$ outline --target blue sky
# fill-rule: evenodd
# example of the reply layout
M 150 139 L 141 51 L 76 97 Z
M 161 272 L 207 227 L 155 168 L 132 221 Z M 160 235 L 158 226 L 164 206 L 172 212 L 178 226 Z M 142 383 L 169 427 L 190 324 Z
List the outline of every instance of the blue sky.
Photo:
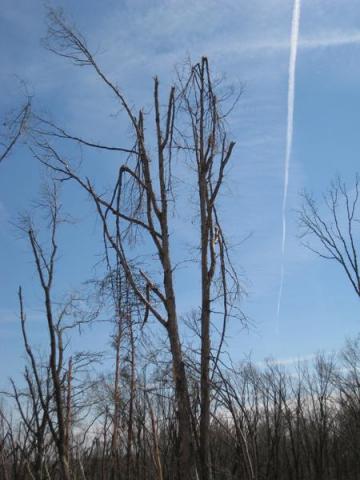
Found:
M 281 263 L 281 211 L 284 171 L 288 69 L 292 0 L 215 1 L 211 0 L 103 1 L 59 2 L 86 38 L 91 48 L 99 51 L 98 60 L 110 77 L 119 83 L 132 103 L 137 106 L 150 106 L 153 76 L 159 75 L 164 94 L 174 77 L 174 66 L 190 56 L 194 60 L 206 54 L 216 72 L 226 74 L 226 83 L 244 87 L 244 93 L 228 125 L 237 144 L 221 204 L 230 241 L 236 243 L 251 234 L 233 253 L 248 294 L 241 307 L 255 325 L 246 333 L 236 323 L 230 326 L 228 344 L 235 361 L 249 354 L 258 361 L 269 355 L 282 359 L 307 356 L 319 350 L 330 351 L 339 349 L 347 336 L 355 336 L 359 330 L 359 307 L 358 300 L 338 267 L 317 258 L 300 245 L 295 211 L 300 205 L 299 192 L 305 188 L 315 193 L 324 191 L 335 174 L 340 173 L 350 182 L 357 169 L 360 146 L 359 126 L 360 114 L 360 8 L 357 0 L 303 0 L 296 77 L 294 132 L 287 211 L 288 222 L 283 299 L 278 329 L 276 312 Z M 39 42 L 46 32 L 44 3 L 36 0 L 2 0 L 0 23 L 1 89 L 0 112 L 5 112 L 21 101 L 22 89 L 20 79 L 25 81 L 37 108 L 48 113 L 76 134 L 113 143 L 119 137 L 126 140 L 127 132 L 111 96 L 88 69 L 74 67 L 43 49 Z M 19 284 L 23 284 L 33 342 L 40 347 L 44 326 L 41 313 L 41 297 L 28 248 L 12 224 L 20 212 L 32 208 L 44 173 L 23 146 L 19 148 L 0 167 L 0 374 L 4 380 L 21 369 L 22 357 L 16 293 Z M 60 235 L 61 253 L 57 278 L 58 292 L 73 289 L 92 276 L 101 252 L 99 225 L 86 198 L 74 188 L 68 186 L 63 197 L 65 207 L 79 222 L 74 226 L 65 227 Z M 117 164 L 116 157 L 98 159 L 91 155 L 86 157 L 86 168 L 106 185 L 110 183 Z M 182 313 L 193 306 L 197 292 L 184 272 L 178 282 Z M 95 327 L 82 339 L 91 347 L 102 349 L 108 340 L 105 327 Z

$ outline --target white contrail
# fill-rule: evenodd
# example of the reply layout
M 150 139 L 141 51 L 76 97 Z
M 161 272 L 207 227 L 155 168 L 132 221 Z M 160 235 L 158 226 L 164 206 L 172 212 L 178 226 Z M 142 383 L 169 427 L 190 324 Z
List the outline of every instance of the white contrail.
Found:
M 300 4 L 301 0 L 294 0 L 293 13 L 292 17 L 291 38 L 290 50 L 289 69 L 288 92 L 287 115 L 286 150 L 285 159 L 285 165 L 284 184 L 282 210 L 282 253 L 281 274 L 277 310 L 277 318 L 279 319 L 281 304 L 284 279 L 284 264 L 286 235 L 286 211 L 288 191 L 289 173 L 289 168 L 292 145 L 293 133 L 295 86 L 296 60 L 297 56 L 300 17 Z

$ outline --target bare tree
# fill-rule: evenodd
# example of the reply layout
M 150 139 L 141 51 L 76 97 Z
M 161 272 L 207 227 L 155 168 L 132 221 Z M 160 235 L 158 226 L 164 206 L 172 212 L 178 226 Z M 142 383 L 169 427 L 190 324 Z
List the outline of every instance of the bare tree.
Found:
M 145 128 L 147 119 L 142 109 L 136 114 L 118 86 L 105 75 L 90 51 L 83 36 L 66 22 L 61 13 L 51 10 L 49 14 L 49 27 L 46 45 L 53 52 L 72 61 L 75 65 L 90 66 L 112 92 L 124 111 L 135 139 L 132 147 L 109 146 L 71 134 L 46 119 L 38 118 L 36 127 L 33 131 L 35 140 L 33 151 L 36 157 L 59 174 L 61 180 L 73 179 L 91 196 L 101 220 L 106 247 L 113 252 L 143 310 L 145 324 L 150 314 L 165 328 L 170 347 L 179 421 L 179 474 L 181 478 L 196 476 L 196 463 L 204 480 L 211 478 L 211 469 L 209 441 L 211 386 L 210 378 L 211 358 L 211 324 L 215 309 L 221 314 L 223 323 L 216 363 L 224 340 L 226 325 L 230 316 L 235 316 L 234 303 L 239 292 L 238 279 L 229 259 L 229 254 L 216 204 L 223 184 L 225 172 L 235 144 L 228 139 L 225 127 L 226 114 L 222 108 L 224 98 L 217 94 L 218 83 L 212 79 L 207 58 L 189 67 L 186 75 L 179 78 L 178 85 L 171 88 L 165 110 L 161 106 L 158 78 L 154 80 L 153 98 L 156 153 L 151 152 L 152 139 Z M 194 423 L 192 415 L 179 321 L 175 283 L 175 267 L 171 247 L 171 204 L 178 201 L 173 189 L 174 176 L 173 171 L 174 151 L 189 163 L 194 175 L 194 184 L 198 195 L 197 210 L 199 221 L 198 247 L 201 278 L 201 297 L 199 311 L 201 337 L 200 378 L 201 411 L 200 416 L 200 442 L 198 450 L 194 443 Z M 62 139 L 70 140 L 90 148 L 126 154 L 128 158 L 120 165 L 118 177 L 109 198 L 100 193 L 93 182 L 79 174 L 62 155 L 55 143 Z M 131 242 L 140 232 L 152 246 L 152 264 L 142 265 L 132 259 Z
M 126 447 L 126 476 L 130 478 L 131 464 L 131 455 L 133 431 L 133 414 L 136 384 L 136 361 L 135 330 L 140 327 L 141 313 L 137 299 L 127 281 L 121 267 L 118 262 L 113 269 L 108 254 L 106 260 L 108 271 L 105 277 L 97 283 L 102 304 L 109 300 L 113 314 L 114 331 L 112 335 L 112 345 L 115 355 L 115 361 L 113 385 L 113 403 L 111 444 L 112 464 L 112 478 L 116 479 L 119 471 L 122 467 L 120 461 L 120 453 L 124 445 L 120 444 L 121 430 L 120 425 L 125 403 L 128 402 L 127 436 L 122 440 Z M 127 400 L 121 391 L 125 375 L 127 379 L 129 394 Z
M 27 422 L 25 414 L 21 407 L 20 394 L 13 381 L 12 383 L 14 396 L 21 416 L 27 428 L 36 438 L 38 452 L 36 472 L 41 479 L 42 456 L 44 444 L 45 428 L 49 428 L 57 453 L 62 478 L 67 480 L 71 479 L 70 458 L 72 431 L 72 424 L 76 409 L 73 400 L 74 395 L 80 396 L 81 387 L 77 388 L 75 393 L 73 381 L 77 374 L 96 359 L 96 355 L 85 352 L 81 352 L 68 356 L 66 352 L 68 345 L 67 332 L 74 328 L 80 328 L 82 324 L 88 323 L 93 318 L 85 316 L 78 305 L 80 300 L 77 296 L 71 295 L 63 302 L 55 302 L 53 288 L 58 247 L 57 242 L 57 232 L 59 224 L 63 222 L 57 184 L 53 183 L 44 189 L 43 200 L 39 205 L 45 209 L 48 222 L 47 227 L 49 234 L 49 246 L 43 246 L 37 229 L 29 216 L 24 216 L 20 226 L 29 241 L 43 297 L 47 325 L 49 354 L 47 363 L 36 356 L 29 340 L 26 325 L 26 314 L 21 286 L 18 292 L 22 335 L 29 366 L 25 372 L 25 379 L 27 383 L 35 424 L 34 428 Z
M 30 359 L 32 370 L 36 383 L 39 397 L 58 451 L 62 475 L 65 480 L 70 480 L 70 473 L 68 459 L 68 436 L 66 426 L 66 408 L 63 379 L 64 371 L 64 354 L 63 331 L 61 327 L 61 319 L 65 315 L 66 309 L 60 314 L 58 321 L 54 316 L 52 289 L 54 277 L 54 270 L 57 251 L 56 234 L 58 225 L 60 221 L 58 193 L 55 183 L 47 192 L 50 238 L 50 251 L 47 255 L 39 240 L 35 229 L 32 224 L 30 219 L 24 220 L 23 230 L 25 228 L 30 243 L 40 283 L 44 296 L 45 309 L 48 328 L 50 348 L 49 367 L 56 411 L 56 425 L 49 413 L 49 407 L 45 400 L 37 362 L 27 337 L 25 326 L 26 315 L 24 309 L 22 291 L 19 287 L 20 315 L 25 347 L 27 353 Z
M 323 258 L 329 260 L 333 260 L 340 264 L 347 278 L 358 296 L 360 296 L 360 274 L 358 254 L 359 228 L 359 179 L 357 174 L 353 189 L 349 189 L 339 176 L 331 185 L 328 192 L 323 197 L 324 208 L 322 212 L 312 195 L 303 194 L 304 203 L 299 213 L 299 222 L 302 230 L 301 234 L 302 238 L 310 238 L 315 241 L 306 241 L 305 246 Z

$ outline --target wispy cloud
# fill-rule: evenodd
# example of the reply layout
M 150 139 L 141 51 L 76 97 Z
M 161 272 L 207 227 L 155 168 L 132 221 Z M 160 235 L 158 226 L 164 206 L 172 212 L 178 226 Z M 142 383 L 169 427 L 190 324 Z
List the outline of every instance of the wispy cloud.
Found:
M 297 365 L 301 363 L 312 361 L 317 357 L 317 354 L 313 353 L 310 354 L 298 356 L 294 356 L 280 359 L 275 359 L 271 358 L 266 360 L 263 362 L 259 362 L 259 366 L 263 367 L 267 365 L 276 366 L 288 366 Z
M 360 44 L 360 31 L 349 32 L 333 31 L 325 32 L 315 37 L 302 38 L 299 43 L 299 48 L 309 49 L 327 47 L 339 47 L 343 46 L 350 45 Z
M 263 54 L 275 53 L 289 50 L 290 46 L 288 39 L 284 38 L 279 40 L 264 39 L 264 40 L 246 43 L 246 42 L 237 40 L 229 41 L 225 40 L 221 43 L 215 42 L 206 48 L 209 54 L 218 54 L 216 53 L 242 55 L 258 53 Z M 356 45 L 360 45 L 360 31 L 349 32 L 335 31 L 327 31 L 316 36 L 312 36 L 301 38 L 298 43 L 298 48 L 306 51 L 315 49 L 347 46 Z

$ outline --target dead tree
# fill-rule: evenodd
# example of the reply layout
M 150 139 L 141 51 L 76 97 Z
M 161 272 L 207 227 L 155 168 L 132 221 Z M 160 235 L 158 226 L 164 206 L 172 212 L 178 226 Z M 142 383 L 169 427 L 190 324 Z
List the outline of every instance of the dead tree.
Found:
M 200 390 L 201 406 L 200 419 L 200 458 L 201 472 L 203 480 L 212 478 L 210 456 L 209 429 L 210 421 L 210 396 L 211 318 L 216 270 L 220 271 L 221 289 L 224 305 L 224 321 L 226 322 L 228 303 L 227 297 L 230 293 L 227 286 L 226 247 L 220 221 L 216 209 L 216 200 L 223 183 L 225 170 L 231 156 L 235 143 L 227 140 L 222 119 L 221 104 L 218 99 L 215 86 L 211 76 L 207 58 L 203 57 L 199 63 L 193 66 L 181 92 L 181 107 L 189 120 L 191 133 L 190 137 L 183 132 L 182 137 L 184 141 L 183 148 L 192 149 L 194 158 L 192 162 L 196 171 L 197 181 L 198 205 L 200 221 L 200 237 L 201 291 L 200 324 L 201 354 L 200 367 L 201 371 Z M 157 92 L 157 84 L 155 84 L 156 123 L 159 124 L 159 120 Z M 158 136 L 161 141 L 160 125 L 158 126 Z
M 128 414 L 126 435 L 126 476 L 130 479 L 133 426 L 133 412 L 136 386 L 135 339 L 135 329 L 139 327 L 140 318 L 138 301 L 127 281 L 126 276 L 118 262 L 113 266 L 106 250 L 107 276 L 98 283 L 99 287 L 98 291 L 100 303 L 105 305 L 109 300 L 113 314 L 114 331 L 112 335 L 112 345 L 115 355 L 115 362 L 112 398 L 113 402 L 111 445 L 112 467 L 111 479 L 118 478 L 119 472 L 122 468 L 120 461 L 120 453 L 124 446 L 120 444 L 121 430 L 120 425 L 125 403 L 129 403 Z M 125 376 L 129 393 L 126 399 L 121 390 L 124 383 Z M 124 376 L 126 368 L 128 372 Z
M 145 324 L 149 316 L 155 318 L 164 328 L 168 338 L 172 359 L 173 377 L 177 402 L 179 429 L 180 478 L 194 478 L 198 467 L 204 480 L 211 478 L 209 438 L 211 387 L 211 322 L 216 304 L 222 316 L 221 338 L 216 363 L 224 340 L 226 324 L 230 315 L 235 316 L 233 305 L 239 291 L 237 276 L 229 260 L 229 254 L 216 206 L 223 184 L 225 172 L 235 144 L 227 138 L 224 120 L 226 115 L 222 110 L 223 98 L 217 95 L 217 82 L 212 79 L 207 58 L 194 65 L 190 65 L 187 72 L 170 91 L 165 109 L 161 107 L 159 80 L 155 77 L 153 91 L 154 116 L 152 123 L 154 128 L 156 151 L 153 155 L 150 145 L 154 139 L 148 137 L 147 118 L 142 110 L 136 113 L 118 86 L 105 75 L 91 53 L 83 36 L 66 22 L 60 12 L 51 10 L 49 14 L 49 26 L 46 44 L 51 51 L 70 60 L 77 65 L 92 67 L 100 79 L 112 92 L 125 113 L 134 137 L 134 144 L 129 147 L 111 146 L 81 138 L 45 119 L 37 118 L 32 151 L 37 158 L 59 174 L 62 180 L 74 180 L 88 193 L 94 202 L 103 227 L 103 233 L 107 248 L 113 252 L 143 310 Z M 198 196 L 197 213 L 199 219 L 198 242 L 201 285 L 199 312 L 201 335 L 201 378 L 200 447 L 195 449 L 194 429 L 179 321 L 175 283 L 175 267 L 171 246 L 171 206 L 177 199 L 173 189 L 174 152 L 182 159 L 189 162 Z M 99 192 L 94 182 L 78 173 L 59 152 L 58 140 L 73 141 L 87 147 L 105 151 L 126 154 L 127 158 L 120 166 L 112 194 L 107 198 Z M 131 243 L 140 234 L 146 237 L 152 251 L 152 264 L 141 265 L 131 258 Z M 139 286 L 138 277 L 143 281 Z
M 36 358 L 29 340 L 26 328 L 26 317 L 21 286 L 19 290 L 20 318 L 24 344 L 30 366 L 27 380 L 30 390 L 34 388 L 31 397 L 39 400 L 44 418 L 52 436 L 58 456 L 61 475 L 65 480 L 70 480 L 71 476 L 69 463 L 72 409 L 72 381 L 74 365 L 71 357 L 67 360 L 65 356 L 66 342 L 64 337 L 65 331 L 79 325 L 83 320 L 75 320 L 68 324 L 63 321 L 73 309 L 75 300 L 71 297 L 57 312 L 54 306 L 53 294 L 54 272 L 58 247 L 56 238 L 58 225 L 62 221 L 57 187 L 54 183 L 45 192 L 45 203 L 41 205 L 47 210 L 48 224 L 48 229 L 50 233 L 49 249 L 43 247 L 39 239 L 39 235 L 30 218 L 24 218 L 21 227 L 29 241 L 43 296 L 49 343 L 49 352 L 48 363 L 44 366 L 40 360 Z M 43 421 L 38 427 L 39 435 L 45 427 Z M 79 355 L 75 363 L 83 361 L 84 355 Z M 47 371 L 48 378 L 44 380 L 42 372 Z M 15 399 L 19 396 L 14 384 Z M 21 404 L 17 403 L 21 414 Z
M 323 197 L 325 209 L 321 212 L 317 203 L 311 195 L 303 194 L 304 203 L 299 213 L 299 221 L 302 231 L 301 238 L 310 238 L 314 240 L 304 242 L 305 246 L 322 258 L 335 261 L 341 266 L 357 295 L 360 296 L 360 267 L 358 258 L 359 220 L 358 202 L 359 198 L 359 177 L 356 175 L 354 188 L 350 191 L 340 177 L 332 183 L 328 192 Z

